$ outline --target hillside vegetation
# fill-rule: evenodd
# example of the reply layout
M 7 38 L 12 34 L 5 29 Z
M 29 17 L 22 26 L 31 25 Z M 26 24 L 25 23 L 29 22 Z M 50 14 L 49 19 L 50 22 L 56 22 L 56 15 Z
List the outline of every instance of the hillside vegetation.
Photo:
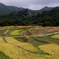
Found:
M 53 9 L 48 11 L 44 11 L 42 14 L 38 13 L 32 14 L 29 13 L 28 9 L 24 9 L 19 11 L 14 11 L 6 15 L 0 16 L 0 26 L 3 26 L 8 25 L 6 26 L 11 25 L 36 25 L 49 26 L 59 26 L 59 7 L 55 7 L 57 8 L 53 8 Z

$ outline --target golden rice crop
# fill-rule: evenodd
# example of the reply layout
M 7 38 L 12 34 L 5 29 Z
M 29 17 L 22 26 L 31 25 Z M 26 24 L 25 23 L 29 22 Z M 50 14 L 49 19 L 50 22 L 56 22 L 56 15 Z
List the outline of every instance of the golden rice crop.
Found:
M 2 38 L 1 36 L 0 38 L 0 44 L 5 43 L 5 42 Z
M 23 58 L 27 59 L 31 57 L 32 58 L 31 54 L 32 55 L 31 53 L 24 50 L 15 46 L 15 45 L 10 44 L 6 43 L 2 43 L 4 44 L 0 44 L 0 51 L 2 52 L 7 56 L 13 59 L 25 59 Z M 39 57 L 39 56 L 38 55 L 38 57 Z M 34 58 L 33 57 L 33 59 L 34 59 Z
M 59 39 L 59 34 L 58 34 L 51 36 L 51 38 L 55 38 Z
M 34 54 L 27 51 L 12 44 L 6 43 L 5 44 L 3 40 L 0 36 L 0 42 L 2 42 L 2 44 L 0 44 L 0 52 L 2 52 L 7 56 L 10 58 L 15 59 L 59 59 L 59 57 L 55 55 L 50 55 L 52 56 L 46 55 Z M 11 41 L 11 40 L 10 39 L 10 41 Z M 15 42 L 15 41 L 14 40 L 14 42 Z
M 33 46 L 33 45 L 29 43 L 24 43 L 23 41 L 23 43 L 18 41 L 11 37 L 5 37 L 5 39 L 8 43 L 12 43 L 13 44 L 21 47 L 27 50 L 34 52 L 38 52 L 39 50 Z
M 0 44 L 0 51 L 4 53 L 4 54 L 10 58 L 15 59 L 58 59 L 59 57 L 57 56 L 50 56 L 46 55 L 34 54 L 29 52 L 17 47 L 18 46 L 12 45 L 14 44 L 2 43 L 4 44 Z
M 22 31 L 20 30 L 16 30 L 12 32 L 11 31 L 10 35 L 20 35 L 19 31 Z
M 38 47 L 43 51 L 43 52 L 54 55 L 59 55 L 59 45 L 55 44 L 45 44 L 47 45 L 42 45 Z

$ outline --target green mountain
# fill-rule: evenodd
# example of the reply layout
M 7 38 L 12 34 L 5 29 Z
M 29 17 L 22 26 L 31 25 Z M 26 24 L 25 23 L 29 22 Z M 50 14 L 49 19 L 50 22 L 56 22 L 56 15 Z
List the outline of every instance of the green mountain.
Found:
M 2 19 L 10 20 L 17 19 L 23 19 L 29 15 L 28 9 L 22 9 L 24 10 L 14 11 L 13 11 L 8 14 L 2 15 L 0 17 Z
M 48 7 L 46 6 L 41 9 L 39 10 L 28 10 L 31 12 L 37 12 L 38 14 L 38 12 L 42 13 L 43 11 L 47 11 L 52 9 L 56 7 Z
M 45 7 L 38 11 L 40 12 L 47 11 L 52 9 L 56 7 L 49 7 L 45 6 Z
M 5 5 L 1 3 L 0 4 L 0 15 L 6 14 L 10 12 L 12 11 Z
M 7 6 L 1 3 L 0 4 L 0 26 L 11 25 L 36 25 L 49 26 L 59 26 L 59 7 L 54 7 L 56 8 L 52 7 L 44 7 L 42 10 L 41 8 L 42 13 L 39 13 L 40 10 L 33 10 L 27 9 L 19 8 L 12 6 Z M 7 13 L 8 13 L 8 14 L 7 15 Z M 4 14 L 6 15 L 3 15 Z
M 25 8 L 20 7 L 20 8 L 13 6 L 6 6 L 12 11 L 16 11 L 24 9 Z
M 20 8 L 12 6 L 7 6 L 1 3 L 0 4 L 0 15 L 8 14 L 9 13 L 13 11 L 23 10 L 22 9 L 24 8 Z
M 0 15 L 8 14 L 9 13 L 13 11 L 17 11 L 25 9 L 25 8 L 20 7 L 19 9 L 19 7 L 11 6 L 7 6 L 2 3 L 0 3 Z M 29 13 L 34 13 L 32 14 L 40 12 L 41 14 L 43 11 L 50 10 L 54 7 L 46 7 L 48 6 L 45 7 L 40 10 L 32 10 L 28 9 Z

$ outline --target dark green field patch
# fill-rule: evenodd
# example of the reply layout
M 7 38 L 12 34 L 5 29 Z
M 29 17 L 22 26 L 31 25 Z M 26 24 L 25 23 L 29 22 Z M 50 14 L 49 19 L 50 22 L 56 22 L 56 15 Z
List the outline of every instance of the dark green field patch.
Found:
M 0 59 L 10 59 L 10 58 L 6 56 L 1 52 L 0 53 Z
M 58 44 L 59 44 L 59 40 L 54 38 L 51 38 L 50 36 L 47 36 L 43 37 L 37 37 L 38 39 L 45 40 Z
M 15 39 L 21 42 L 26 42 L 26 40 L 22 37 L 14 37 Z
M 30 37 L 30 43 L 32 43 L 34 45 L 42 45 L 46 44 L 46 43 L 35 40 L 33 37 Z

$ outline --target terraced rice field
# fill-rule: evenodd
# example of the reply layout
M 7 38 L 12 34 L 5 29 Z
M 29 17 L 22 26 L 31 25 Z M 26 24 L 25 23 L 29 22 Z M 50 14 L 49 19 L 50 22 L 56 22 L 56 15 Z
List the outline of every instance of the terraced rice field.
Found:
M 39 59 L 46 59 L 47 58 L 47 59 L 52 59 L 53 58 L 53 59 L 56 59 L 59 58 L 57 55 L 55 55 L 53 56 L 53 55 L 40 55 L 40 54 L 31 53 L 31 52 L 29 52 L 20 47 L 17 47 L 16 44 L 13 44 L 13 43 L 16 43 L 16 40 L 13 38 L 12 37 L 7 37 L 7 38 L 5 38 L 7 40 L 8 39 L 8 41 L 10 41 L 10 39 L 12 39 L 12 41 L 11 42 L 13 41 L 13 39 L 14 39 L 14 42 L 13 43 L 10 43 L 8 42 L 8 43 L 5 43 L 2 38 L 0 38 L 0 42 L 3 44 L 0 44 L 0 51 L 3 52 L 5 55 L 8 56 L 9 58 L 12 58 L 12 59 L 38 59 L 39 58 Z M 31 50 L 31 47 L 30 47 L 30 50 Z M 31 45 L 30 45 L 31 46 Z M 27 47 L 27 46 L 26 47 Z
M 44 37 L 37 37 L 37 38 L 42 40 L 49 41 L 52 43 L 59 44 L 59 40 L 57 38 L 53 38 L 50 36 L 46 36 Z M 53 36 L 53 35 L 52 34 L 52 36 Z
M 30 27 L 32 26 L 29 27 L 25 26 L 9 26 L 11 27 L 6 26 L 4 27 L 0 27 L 1 31 L 0 29 L 0 59 L 59 59 L 59 34 L 52 35 L 48 36 L 43 36 L 41 37 L 36 35 L 42 35 L 49 34 L 51 32 L 58 31 L 59 30 L 59 27 L 46 27 L 34 26 Z M 23 35 L 25 35 L 29 38 L 30 42 L 28 42 L 24 39 Z M 29 36 L 27 31 L 28 29 L 33 33 L 32 37 L 30 34 Z M 7 30 L 9 30 L 9 32 L 5 35 L 3 37 L 3 33 Z M 58 30 L 54 30 L 57 28 Z M 49 31 L 52 30 L 54 31 Z
M 40 51 L 31 44 L 29 43 L 20 42 L 11 37 L 5 37 L 5 40 L 9 43 L 13 44 L 20 47 L 33 52 L 37 52 Z M 31 47 L 31 48 L 30 49 L 30 47 Z
M 48 54 L 55 55 L 57 55 L 58 57 L 59 53 L 59 45 L 55 44 L 45 44 L 47 45 L 42 45 L 38 47 L 44 52 Z
M 19 32 L 23 31 L 21 30 L 16 30 L 10 33 L 11 36 L 21 36 L 21 34 Z
M 51 38 L 54 38 L 59 39 L 59 34 L 55 34 L 57 35 L 52 35 Z

